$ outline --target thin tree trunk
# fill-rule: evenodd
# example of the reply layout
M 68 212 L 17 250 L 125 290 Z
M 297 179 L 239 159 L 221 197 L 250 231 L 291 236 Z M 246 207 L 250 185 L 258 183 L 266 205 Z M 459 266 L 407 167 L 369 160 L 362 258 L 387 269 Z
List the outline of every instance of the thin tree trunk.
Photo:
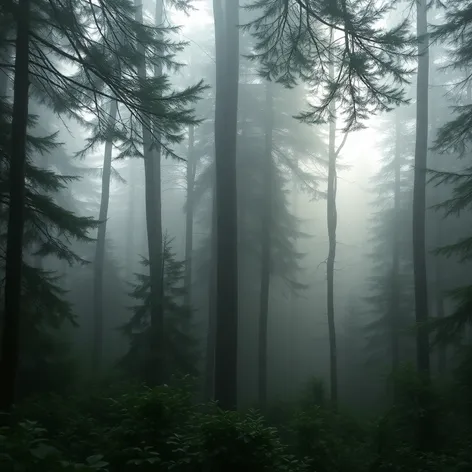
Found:
M 2 336 L 0 366 L 0 411 L 10 412 L 15 399 L 15 387 L 19 362 L 19 352 L 22 282 L 23 245 L 25 194 L 25 175 L 28 110 L 29 70 L 29 44 L 30 0 L 19 0 L 17 8 L 17 29 L 13 111 L 12 122 L 9 185 L 9 212 L 6 254 L 4 322 Z
M 106 251 L 106 233 L 110 193 L 110 186 L 113 143 L 111 139 L 106 142 L 105 147 L 102 173 L 101 194 L 101 198 L 99 214 L 99 222 L 97 240 L 95 249 L 94 266 L 93 295 L 93 316 L 94 324 L 92 354 L 92 368 L 98 376 L 102 367 L 103 355 L 103 286 L 104 270 Z M 118 109 L 116 100 L 112 100 L 110 107 L 107 127 L 111 130 L 115 125 Z
M 427 0 L 420 0 L 417 4 L 417 35 L 420 39 L 418 48 L 419 56 L 418 60 L 416 126 L 415 170 L 414 181 L 413 208 L 413 251 L 415 294 L 415 305 L 416 321 L 418 325 L 416 338 L 417 358 L 417 368 L 420 375 L 426 383 L 430 384 L 430 358 L 428 332 L 423 325 L 428 319 L 428 296 L 426 264 L 425 228 L 426 212 L 426 179 L 428 136 L 428 97 L 429 75 L 429 60 L 427 30 Z M 418 433 L 419 448 L 431 447 L 430 441 L 431 437 L 431 414 L 426 413 L 420 421 Z M 427 398 L 421 398 L 422 402 L 427 402 Z M 427 404 L 422 406 L 427 410 Z
M 336 253 L 336 240 L 337 218 L 336 200 L 337 182 L 336 160 L 337 158 L 336 147 L 336 131 L 335 104 L 333 100 L 330 106 L 332 119 L 329 124 L 329 157 L 328 172 L 327 195 L 327 223 L 329 244 L 329 248 L 327 262 L 327 311 L 329 335 L 330 353 L 330 396 L 333 407 L 336 408 L 338 400 L 337 358 L 337 353 L 335 323 L 334 298 L 334 269 Z M 330 69 L 330 76 L 334 78 L 334 67 L 331 62 Z
M 445 303 L 443 271 L 444 269 L 441 256 L 434 256 L 434 271 L 433 302 L 436 317 L 440 319 L 445 317 Z M 447 370 L 447 347 L 442 343 L 438 346 L 437 357 L 437 367 L 439 375 L 445 375 Z M 442 229 L 444 221 L 435 213 L 434 218 L 435 225 L 433 241 L 435 247 L 439 247 L 443 245 L 443 233 Z M 428 100 L 430 103 L 429 111 L 431 119 L 431 123 L 435 133 L 440 126 L 439 119 L 440 109 L 435 101 L 428 96 Z M 436 204 L 444 201 L 443 192 L 444 187 L 442 186 L 433 189 Z M 430 156 L 433 168 L 439 168 L 441 161 L 441 156 L 433 152 Z M 467 89 L 467 103 L 471 104 L 471 86 L 468 82 Z M 430 48 L 430 63 L 433 68 L 434 62 L 434 57 L 433 52 Z M 436 74 L 432 73 L 430 83 L 432 86 L 436 85 L 434 79 Z M 468 77 L 468 70 L 465 75 Z
M 237 405 L 238 319 L 238 283 L 237 210 L 236 157 L 239 66 L 239 0 L 214 0 L 216 63 L 215 153 L 216 171 L 217 247 L 217 314 L 215 368 L 215 398 L 223 409 L 234 409 Z
M 44 268 L 44 256 L 41 254 L 35 254 L 34 257 L 34 261 L 35 267 L 41 270 Z M 40 161 L 43 161 L 38 163 L 44 170 L 48 170 L 49 168 L 49 154 L 46 154 L 38 156 Z M 41 250 L 41 244 L 37 244 L 37 250 Z
M 435 266 L 435 294 L 436 316 L 440 319 L 445 317 L 445 308 L 444 306 L 445 300 L 441 274 L 443 269 L 442 269 L 439 257 L 437 257 Z M 438 372 L 442 375 L 446 374 L 447 370 L 447 347 L 442 344 L 438 346 Z M 438 227 L 441 223 L 438 218 L 437 225 Z
M 299 341 L 298 336 L 298 296 L 295 290 L 293 288 L 290 292 L 289 304 L 290 310 L 290 317 L 288 317 L 289 324 L 289 361 L 288 363 L 289 367 L 288 374 L 290 393 L 291 396 L 296 390 L 298 383 L 299 366 L 297 361 L 298 353 L 297 346 Z M 298 209 L 299 197 L 296 181 L 296 176 L 295 173 L 292 177 L 292 211 L 295 216 L 298 216 Z M 294 163 L 294 168 L 298 170 L 298 158 Z
M 9 82 L 7 68 L 3 69 L 4 68 L 0 68 L 0 98 L 5 98 L 7 97 L 8 89 L 8 80 Z
M 3 69 L 0 69 L 0 98 L 4 100 L 8 98 L 9 90 L 9 84 L 8 69 L 7 68 Z M 5 229 L 7 221 L 7 212 L 5 203 L 0 203 L 0 228 L 3 233 L 4 228 Z M 5 54 L 5 62 L 10 63 L 11 58 L 10 51 L 9 47 Z M 4 161 L 0 165 L 0 171 L 2 174 L 6 173 L 7 169 Z M 4 271 L 2 270 L 1 278 L 4 279 Z M 8 32 L 2 32 L 5 34 Z M 0 325 L 1 328 L 1 322 Z
M 394 219 L 393 236 L 392 259 L 392 281 L 390 307 L 391 354 L 392 372 L 394 372 L 398 369 L 399 361 L 399 332 L 398 319 L 400 312 L 400 283 L 399 276 L 400 260 L 401 214 L 401 155 L 400 151 L 401 141 L 401 123 L 398 108 L 395 113 L 395 145 L 394 168 Z M 397 390 L 395 384 L 393 389 L 394 401 L 397 399 Z
M 193 240 L 194 203 L 193 198 L 194 188 L 195 184 L 196 166 L 194 148 L 194 125 L 189 125 L 189 137 L 187 163 L 187 187 L 186 222 L 185 256 L 186 263 L 185 268 L 185 279 L 186 297 L 185 301 L 187 306 L 191 306 L 192 296 L 191 290 L 192 282 L 192 262 Z
M 272 156 L 273 114 L 273 93 L 272 84 L 268 83 L 266 86 L 265 149 L 265 162 L 263 168 L 263 200 L 261 220 L 262 225 L 261 232 L 261 252 L 260 297 L 259 332 L 259 401 L 261 409 L 265 409 L 267 405 L 267 389 L 268 329 L 269 299 L 271 264 L 271 250 L 272 210 L 273 167 Z
M 208 400 L 213 400 L 214 396 L 215 358 L 216 328 L 217 313 L 216 300 L 216 288 L 217 282 L 216 278 L 217 270 L 216 262 L 217 258 L 217 222 L 216 199 L 216 183 L 214 174 L 213 181 L 212 212 L 210 258 L 210 264 L 208 300 L 208 323 L 206 345 L 205 389 L 205 398 Z
M 127 221 L 126 250 L 126 275 L 131 279 L 134 272 L 136 256 L 135 245 L 135 205 L 136 183 L 135 181 L 136 177 L 135 161 L 130 161 L 128 165 L 129 166 L 128 189 L 128 206 L 127 210 L 128 214 Z
M 151 318 L 151 335 L 149 339 L 146 379 L 148 383 L 155 385 L 163 382 L 164 376 L 163 342 L 164 338 L 164 318 L 162 300 L 163 285 L 162 276 L 162 229 L 161 202 L 160 147 L 158 143 L 153 143 L 153 136 L 151 130 L 151 123 L 149 117 L 143 116 L 143 144 L 145 184 L 146 225 L 149 257 Z M 146 79 L 146 68 L 144 51 L 142 51 L 142 60 L 138 71 L 141 81 Z M 160 25 L 162 21 L 162 0 L 156 0 L 156 24 Z M 136 20 L 141 23 L 143 22 L 142 4 L 136 0 Z M 158 75 L 162 71 L 157 70 L 154 75 Z

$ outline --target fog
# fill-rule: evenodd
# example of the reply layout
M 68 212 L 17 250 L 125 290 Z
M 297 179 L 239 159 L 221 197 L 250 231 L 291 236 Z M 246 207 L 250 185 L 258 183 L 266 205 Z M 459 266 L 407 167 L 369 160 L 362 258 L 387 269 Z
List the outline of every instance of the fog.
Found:
M 265 414 L 278 405 L 298 405 L 307 396 L 330 411 L 346 411 L 368 420 L 399 406 L 401 385 L 410 392 L 414 376 L 430 388 L 461 392 L 470 369 L 471 316 L 470 155 L 472 91 L 469 4 L 445 6 L 438 2 L 338 2 L 222 0 L 111 2 L 110 11 L 98 1 L 66 6 L 56 1 L 19 0 L 0 10 L 0 53 L 1 249 L 2 291 L 0 412 L 42 394 L 66 395 L 127 381 L 158 388 L 191 379 L 193 402 L 216 401 L 223 410 L 257 408 Z M 420 418 L 421 441 L 427 436 L 428 424 Z M 427 411 L 427 400 L 418 393 L 418 405 Z M 23 21 L 17 10 L 21 6 L 29 17 Z M 465 25 L 462 32 L 452 27 L 461 20 Z

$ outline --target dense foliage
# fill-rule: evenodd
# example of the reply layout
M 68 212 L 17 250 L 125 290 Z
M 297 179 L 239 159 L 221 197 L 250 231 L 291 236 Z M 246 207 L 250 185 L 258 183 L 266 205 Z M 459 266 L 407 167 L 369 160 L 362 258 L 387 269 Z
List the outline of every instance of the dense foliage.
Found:
M 398 381 L 402 394 L 399 406 L 382 417 L 369 422 L 356 420 L 345 413 L 332 411 L 323 404 L 322 397 L 310 392 L 298 403 L 274 406 L 265 419 L 255 409 L 244 412 L 223 412 L 213 404 L 198 404 L 194 403 L 193 382 L 189 378 L 175 379 L 172 384 L 152 389 L 143 386 L 122 384 L 74 397 L 44 396 L 24 403 L 15 413 L 15 426 L 2 429 L 0 436 L 2 470 L 10 472 L 45 470 L 58 471 L 86 470 L 121 471 L 199 471 L 216 472 L 246 470 L 285 472 L 298 472 L 314 470 L 322 472 L 374 471 L 405 472 L 456 472 L 470 470 L 470 444 L 459 420 L 457 409 L 452 409 L 442 425 L 457 428 L 444 434 L 445 449 L 440 452 L 423 453 L 415 451 L 411 442 L 418 412 L 415 402 L 420 386 L 406 370 Z M 453 397 L 435 396 L 439 408 L 450 408 Z

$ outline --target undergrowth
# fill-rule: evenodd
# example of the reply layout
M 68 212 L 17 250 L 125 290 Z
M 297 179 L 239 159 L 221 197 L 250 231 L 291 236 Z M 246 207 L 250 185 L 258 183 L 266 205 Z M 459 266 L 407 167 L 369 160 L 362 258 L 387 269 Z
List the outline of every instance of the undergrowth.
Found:
M 311 403 L 306 398 L 296 405 L 275 406 L 263 416 L 256 410 L 241 412 L 223 412 L 214 403 L 196 404 L 192 390 L 188 385 L 166 386 L 152 389 L 142 386 L 119 385 L 96 392 L 66 398 L 54 395 L 42 396 L 20 405 L 14 412 L 12 426 L 0 429 L 0 471 L 7 472 L 101 471 L 106 472 L 234 472 L 238 471 L 297 472 L 464 472 L 472 470 L 470 437 L 463 428 L 460 435 L 453 434 L 454 420 L 448 417 L 439 426 L 447 427 L 448 441 L 442 439 L 442 449 L 423 453 L 415 450 L 413 439 L 415 418 L 422 413 L 415 410 L 414 393 L 418 387 L 413 382 L 407 383 L 407 398 L 377 421 L 363 423 L 314 399 Z

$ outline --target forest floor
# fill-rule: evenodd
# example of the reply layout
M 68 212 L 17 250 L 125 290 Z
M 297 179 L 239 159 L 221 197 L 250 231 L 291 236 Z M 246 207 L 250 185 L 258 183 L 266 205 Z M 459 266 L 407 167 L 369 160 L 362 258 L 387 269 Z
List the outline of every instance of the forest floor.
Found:
M 37 472 L 76 471 L 129 472 L 133 471 L 216 472 L 250 471 L 293 472 L 311 471 L 322 472 L 472 472 L 472 442 L 465 426 L 460 428 L 452 416 L 443 414 L 441 448 L 428 452 L 420 452 L 414 448 L 417 419 L 421 413 L 413 413 L 404 405 L 373 421 L 354 420 L 348 415 L 306 400 L 299 404 L 274 406 L 263 416 L 256 410 L 241 412 L 223 412 L 212 403 L 197 404 L 190 388 L 182 386 L 151 388 L 120 385 L 93 393 L 71 396 L 47 395 L 28 400 L 19 406 L 12 415 L 13 426 L 0 429 L 0 471 L 5 472 Z

